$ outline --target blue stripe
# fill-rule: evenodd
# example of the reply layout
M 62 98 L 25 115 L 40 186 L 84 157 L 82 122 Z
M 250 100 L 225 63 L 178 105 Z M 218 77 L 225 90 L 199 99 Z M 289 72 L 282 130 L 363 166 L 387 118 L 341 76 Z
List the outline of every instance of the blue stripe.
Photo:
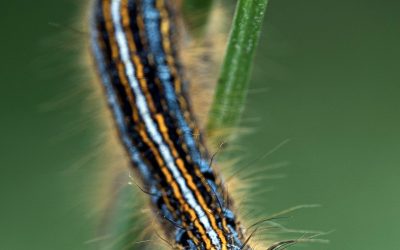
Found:
M 192 131 L 186 122 L 181 111 L 173 85 L 171 81 L 171 73 L 169 67 L 166 63 L 166 58 L 164 50 L 163 50 L 161 33 L 159 28 L 160 18 L 160 14 L 157 8 L 154 7 L 154 0 L 143 0 L 143 12 L 145 27 L 147 34 L 151 52 L 154 56 L 159 78 L 165 90 L 168 107 L 175 115 L 178 121 L 178 123 L 183 132 L 184 138 L 193 160 L 199 167 L 201 172 L 210 172 L 211 168 L 206 160 L 202 158 L 195 141 L 192 136 L 193 132 Z M 219 192 L 215 183 L 209 180 L 208 183 L 219 201 L 221 201 L 223 208 L 222 208 L 224 215 L 227 209 L 235 221 L 233 213 L 224 206 L 224 200 Z M 238 233 L 233 227 L 229 225 L 230 231 L 234 240 L 234 244 L 241 246 L 241 242 Z
M 92 28 L 92 48 L 98 67 L 99 72 L 108 97 L 108 105 L 112 108 L 115 119 L 120 132 L 121 137 L 131 157 L 131 159 L 139 170 L 144 180 L 148 185 L 152 185 L 153 181 L 149 169 L 143 161 L 138 150 L 134 147 L 130 139 L 128 131 L 124 122 L 124 117 L 117 100 L 116 99 L 116 95 L 111 83 L 104 61 L 104 57 L 100 48 L 99 49 L 98 41 L 100 37 L 96 27 Z
M 154 56 L 159 78 L 165 90 L 168 107 L 175 115 L 178 121 L 180 127 L 183 132 L 184 139 L 189 149 L 192 159 L 199 167 L 202 173 L 211 171 L 208 162 L 202 158 L 195 141 L 192 135 L 193 133 L 191 129 L 186 122 L 181 111 L 171 79 L 171 73 L 169 67 L 166 63 L 166 57 L 162 45 L 159 27 L 160 17 L 159 11 L 154 6 L 154 0 L 143 0 L 143 5 L 144 21 L 149 43 L 150 51 Z
M 154 55 L 155 65 L 154 69 L 164 89 L 169 111 L 174 115 L 177 122 L 177 126 L 182 130 L 184 140 L 189 150 L 190 155 L 194 162 L 204 174 L 206 172 L 213 174 L 207 160 L 202 157 L 193 136 L 193 132 L 186 121 L 182 112 L 173 84 L 171 72 L 166 60 L 166 55 L 163 49 L 162 38 L 160 31 L 160 13 L 154 5 L 155 0 L 142 0 L 143 7 L 142 11 L 144 18 L 145 29 L 149 43 L 149 51 L 145 52 Z M 106 91 L 109 105 L 113 112 L 116 123 L 119 129 L 120 135 L 133 163 L 140 173 L 144 181 L 148 186 L 152 195 L 152 203 L 157 205 L 162 193 L 157 187 L 157 180 L 153 177 L 149 167 L 143 159 L 140 152 L 133 143 L 128 126 L 125 122 L 125 118 L 122 107 L 119 102 L 112 77 L 112 72 L 109 71 L 104 52 L 100 46 L 99 41 L 101 34 L 98 30 L 95 23 L 93 23 L 91 41 L 93 51 L 102 81 Z M 232 221 L 232 225 L 228 224 L 229 231 L 231 232 L 228 238 L 228 245 L 234 249 L 239 249 L 242 245 L 239 235 L 234 226 L 235 222 L 234 214 L 225 206 L 224 199 L 215 182 L 207 179 L 207 183 L 214 192 L 211 196 L 215 196 L 222 204 L 222 211 L 226 219 Z M 159 209 L 160 213 L 166 218 L 172 221 L 173 216 L 164 203 Z M 181 242 L 180 238 L 184 237 L 183 230 L 175 229 L 175 237 L 177 242 Z M 192 240 L 187 239 L 188 249 L 197 249 Z M 198 215 L 203 225 L 203 215 Z M 213 243 L 219 248 L 219 239 L 215 238 L 218 244 Z M 183 222 L 179 220 L 177 223 L 179 225 Z M 117 20 L 119 25 L 120 19 L 114 19 Z M 189 199 L 184 195 L 185 200 Z M 101 12 L 101 8 L 96 10 Z M 112 36 L 117 34 L 107 34 Z M 122 42 L 126 42 L 125 37 Z M 135 93 L 136 98 L 139 94 Z M 144 94 L 139 93 L 141 97 Z M 93 21 L 97 21 L 93 17 Z M 212 242 L 214 237 L 211 237 Z M 195 209 L 196 213 L 199 212 Z M 221 228 L 223 227 L 218 223 Z

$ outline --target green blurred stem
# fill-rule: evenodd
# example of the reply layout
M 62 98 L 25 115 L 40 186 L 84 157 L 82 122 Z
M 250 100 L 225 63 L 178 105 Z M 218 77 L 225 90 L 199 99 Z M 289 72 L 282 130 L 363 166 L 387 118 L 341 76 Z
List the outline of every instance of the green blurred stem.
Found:
M 263 17 L 267 6 L 267 0 L 238 0 L 227 48 L 213 101 L 210 112 L 207 128 L 208 133 L 211 134 L 216 131 L 220 131 L 227 128 L 233 128 L 238 125 L 244 105 L 247 94 L 248 83 L 251 75 L 251 67 L 261 31 Z

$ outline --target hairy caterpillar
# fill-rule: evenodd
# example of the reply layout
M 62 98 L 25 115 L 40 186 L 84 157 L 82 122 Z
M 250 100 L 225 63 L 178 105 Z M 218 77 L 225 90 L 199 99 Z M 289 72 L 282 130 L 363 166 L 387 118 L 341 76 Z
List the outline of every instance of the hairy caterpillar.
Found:
M 120 137 L 131 159 L 132 166 L 137 169 L 150 196 L 154 211 L 160 218 L 165 234 L 176 249 L 251 249 L 236 216 L 232 211 L 233 207 L 230 197 L 225 191 L 222 181 L 214 172 L 209 161 L 209 154 L 201 138 L 195 138 L 199 131 L 192 113 L 186 91 L 186 84 L 178 57 L 177 46 L 176 7 L 173 0 L 95 0 L 92 7 L 91 42 L 93 53 L 102 82 L 119 131 Z

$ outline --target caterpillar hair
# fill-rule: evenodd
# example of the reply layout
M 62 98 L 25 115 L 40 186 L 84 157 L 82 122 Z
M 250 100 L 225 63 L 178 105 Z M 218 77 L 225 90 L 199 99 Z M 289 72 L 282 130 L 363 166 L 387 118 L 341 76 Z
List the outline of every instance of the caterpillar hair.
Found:
M 247 165 L 224 180 L 215 165 L 214 156 L 207 147 L 203 132 L 204 124 L 196 119 L 207 115 L 213 94 L 213 86 L 216 81 L 208 76 L 216 74 L 213 64 L 221 60 L 221 53 L 206 49 L 196 53 L 182 55 L 182 48 L 191 42 L 189 33 L 184 29 L 180 8 L 183 2 L 175 0 L 92 0 L 90 7 L 91 13 L 89 31 L 91 52 L 98 77 L 101 83 L 119 135 L 119 141 L 129 159 L 131 168 L 141 180 L 140 184 L 132 181 L 145 195 L 157 227 L 163 233 L 152 233 L 173 249 L 198 250 L 242 250 L 257 249 L 255 237 L 259 232 L 271 229 L 263 224 L 293 210 L 304 207 L 300 206 L 282 212 L 266 219 L 258 219 L 246 229 L 240 222 L 236 210 L 243 205 L 243 197 L 233 197 L 227 191 L 232 178 L 242 171 L 247 169 Z M 217 35 L 209 39 L 204 39 L 201 45 L 207 46 L 216 41 L 211 47 L 221 52 L 226 37 Z M 307 239 L 282 241 L 263 248 L 272 250 L 281 249 Z M 247 171 L 241 183 L 235 185 L 240 190 L 244 181 L 259 174 L 260 170 Z M 211 23 L 211 27 L 207 31 L 214 30 L 213 34 L 222 33 L 226 26 Z M 209 17 L 211 21 L 222 12 L 222 8 L 214 8 Z M 274 223 L 269 223 L 274 227 L 283 228 Z M 285 143 L 282 143 L 272 150 L 269 154 Z M 186 63 L 195 59 L 198 63 Z M 202 95 L 192 94 L 202 91 Z M 194 108 L 193 101 L 198 104 Z
M 250 249 L 232 208 L 233 204 L 224 189 L 224 185 L 209 163 L 209 154 L 201 137 L 193 137 L 200 134 L 187 95 L 187 85 L 179 59 L 178 48 L 177 8 L 173 1 L 163 0 L 96 0 L 93 4 L 93 12 L 90 29 L 92 50 L 100 77 L 122 141 L 131 160 L 133 168 L 137 170 L 150 197 L 154 213 L 159 217 L 164 233 L 174 248 L 183 249 Z

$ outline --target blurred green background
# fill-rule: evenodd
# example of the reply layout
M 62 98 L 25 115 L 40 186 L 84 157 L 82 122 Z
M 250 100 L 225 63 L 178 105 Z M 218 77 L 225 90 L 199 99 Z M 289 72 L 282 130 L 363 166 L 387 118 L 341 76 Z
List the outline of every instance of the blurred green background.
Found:
M 298 245 L 292 249 L 400 249 L 400 243 L 397 239 L 400 226 L 400 198 L 399 194 L 400 160 L 400 72 L 398 62 L 400 55 L 400 18 L 398 1 L 349 0 L 345 1 L 297 0 L 271 0 L 267 11 L 264 29 L 254 68 L 254 73 L 243 125 L 254 129 L 253 133 L 242 137 L 238 143 L 246 152 L 246 159 L 252 160 L 289 138 L 290 142 L 262 161 L 259 165 L 281 162 L 291 162 L 287 167 L 273 172 L 287 175 L 284 179 L 265 181 L 265 188 L 275 188 L 262 197 L 265 212 L 275 212 L 300 204 L 322 204 L 320 208 L 297 211 L 284 224 L 293 228 L 335 231 L 324 237 L 330 240 L 329 244 Z M 86 23 L 77 13 L 82 9 L 82 2 L 69 0 L 47 0 L 29 1 L 1 1 L 1 62 L 0 107 L 1 111 L 0 150 L 0 249 L 11 250 L 34 249 L 82 250 L 96 248 L 89 242 L 95 235 L 97 220 L 93 207 L 96 185 L 94 173 L 99 159 L 94 153 L 99 145 L 100 126 L 96 122 L 96 106 L 88 107 L 90 92 L 89 83 L 77 61 L 81 52 L 75 43 L 82 43 L 85 33 L 71 29 L 75 23 Z

